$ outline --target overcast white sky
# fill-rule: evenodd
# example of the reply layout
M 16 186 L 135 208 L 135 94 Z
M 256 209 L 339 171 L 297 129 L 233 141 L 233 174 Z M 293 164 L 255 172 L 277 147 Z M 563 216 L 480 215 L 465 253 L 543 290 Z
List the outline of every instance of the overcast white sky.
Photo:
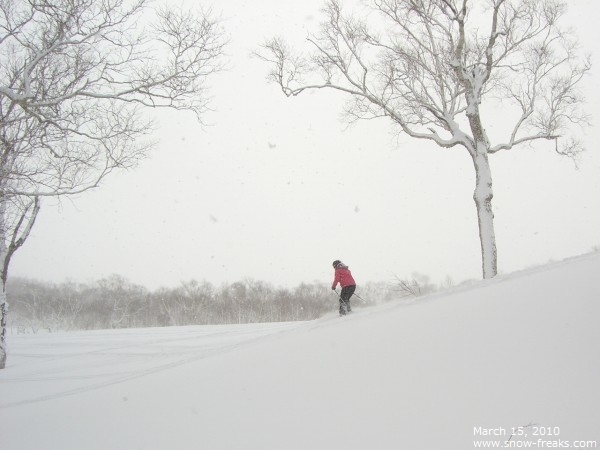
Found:
M 182 280 L 203 279 L 216 284 L 250 277 L 286 287 L 316 280 L 328 283 L 332 277 L 331 260 L 341 259 L 351 266 L 358 283 L 410 276 L 415 272 L 429 275 L 435 282 L 450 277 L 456 282 L 481 276 L 477 220 L 472 195 L 474 180 L 473 164 L 464 150 L 443 150 L 396 135 L 387 120 L 362 122 L 349 127 L 340 119 L 343 97 L 321 92 L 287 100 L 276 86 L 265 83 L 266 64 L 249 55 L 265 37 L 290 34 L 300 39 L 317 26 L 322 0 L 287 1 L 220 0 L 215 7 L 223 12 L 230 37 L 231 70 L 213 79 L 214 112 L 205 118 L 211 125 L 202 128 L 191 114 L 179 112 L 160 113 L 159 145 L 137 169 L 110 177 L 100 189 L 72 200 L 46 201 L 29 240 L 14 256 L 10 275 L 59 282 L 66 280 L 89 282 L 116 273 L 146 287 L 175 286 Z M 600 7 L 593 0 L 569 0 L 570 14 L 582 42 L 596 64 L 586 82 L 589 111 L 595 123 L 584 135 L 587 149 L 577 171 L 569 160 L 557 156 L 549 144 L 491 156 L 494 181 L 494 206 L 500 272 L 508 272 L 590 251 L 600 244 L 600 156 L 597 143 L 600 104 L 596 41 Z

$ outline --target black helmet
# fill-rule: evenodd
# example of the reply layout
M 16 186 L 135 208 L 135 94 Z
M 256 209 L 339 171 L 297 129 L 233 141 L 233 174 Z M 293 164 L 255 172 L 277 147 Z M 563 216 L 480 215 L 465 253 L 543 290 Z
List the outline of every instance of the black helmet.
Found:
M 334 268 L 336 268 L 339 263 L 340 265 L 341 261 L 339 260 L 335 260 L 332 265 L 333 265 Z

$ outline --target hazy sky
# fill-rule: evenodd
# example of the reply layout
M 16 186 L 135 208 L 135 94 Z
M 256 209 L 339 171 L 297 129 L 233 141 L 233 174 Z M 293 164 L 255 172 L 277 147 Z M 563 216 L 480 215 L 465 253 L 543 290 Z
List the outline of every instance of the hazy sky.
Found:
M 221 0 L 213 5 L 222 12 L 232 41 L 228 49 L 232 69 L 213 78 L 213 112 L 205 118 L 211 125 L 202 127 L 186 112 L 158 112 L 160 144 L 137 169 L 109 177 L 101 188 L 72 200 L 46 201 L 28 241 L 14 256 L 10 275 L 59 282 L 67 279 L 88 282 L 116 273 L 150 288 L 177 285 L 181 280 L 204 279 L 216 284 L 250 277 L 286 287 L 312 281 L 330 282 L 332 275 L 331 261 L 338 258 L 349 264 L 358 283 L 410 276 L 415 272 L 429 275 L 435 282 L 450 277 L 456 282 L 481 277 L 479 240 L 473 199 L 474 172 L 471 160 L 463 149 L 444 150 L 397 135 L 388 120 L 362 122 L 349 126 L 340 119 L 344 97 L 323 92 L 287 99 L 275 85 L 265 83 L 268 66 L 250 55 L 265 38 L 275 35 L 292 36 L 300 40 L 317 27 L 322 0 L 266 1 Z M 589 111 L 595 123 L 584 135 L 587 149 L 577 171 L 571 162 L 553 153 L 552 144 L 538 143 L 534 149 L 524 148 L 491 156 L 499 272 L 508 272 L 590 251 L 600 244 L 600 157 L 597 144 L 600 103 L 596 37 L 600 7 L 595 1 L 569 0 L 571 18 L 583 45 L 597 64 L 585 82 Z

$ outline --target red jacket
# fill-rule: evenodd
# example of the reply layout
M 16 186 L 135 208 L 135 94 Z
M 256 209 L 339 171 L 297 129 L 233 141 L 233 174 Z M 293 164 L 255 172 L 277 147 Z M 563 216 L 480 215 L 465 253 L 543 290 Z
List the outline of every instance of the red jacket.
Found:
M 332 289 L 336 289 L 338 282 L 342 288 L 352 285 L 356 285 L 356 283 L 352 276 L 350 271 L 347 266 L 343 265 L 344 264 L 339 264 L 335 271 L 335 277 L 332 285 Z

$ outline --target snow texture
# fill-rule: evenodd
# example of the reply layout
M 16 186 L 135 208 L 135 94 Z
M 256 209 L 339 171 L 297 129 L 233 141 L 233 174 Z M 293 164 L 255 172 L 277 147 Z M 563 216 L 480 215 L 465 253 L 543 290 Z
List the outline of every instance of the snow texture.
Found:
M 535 424 L 540 427 L 559 427 L 561 440 L 600 440 L 599 286 L 600 254 L 596 253 L 535 269 L 472 284 L 416 301 L 397 302 L 361 310 L 343 319 L 332 315 L 312 322 L 98 331 L 9 336 L 8 367 L 0 373 L 0 448 L 10 450 L 58 449 L 62 450 L 175 449 L 245 450 L 474 449 L 474 428 L 509 428 Z

